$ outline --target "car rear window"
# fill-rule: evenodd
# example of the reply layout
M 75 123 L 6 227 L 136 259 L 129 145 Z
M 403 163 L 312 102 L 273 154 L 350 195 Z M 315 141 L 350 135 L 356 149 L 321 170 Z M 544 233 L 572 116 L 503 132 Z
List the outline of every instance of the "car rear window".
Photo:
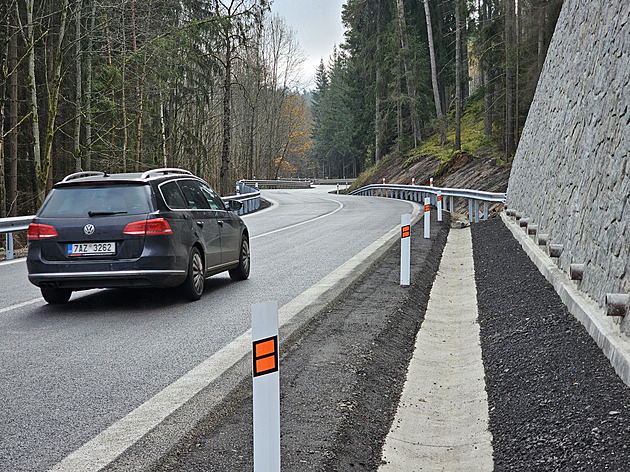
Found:
M 39 213 L 39 217 L 83 217 L 92 214 L 141 214 L 150 212 L 150 197 L 148 185 L 90 185 L 88 186 L 74 186 L 62 187 L 53 189 Z

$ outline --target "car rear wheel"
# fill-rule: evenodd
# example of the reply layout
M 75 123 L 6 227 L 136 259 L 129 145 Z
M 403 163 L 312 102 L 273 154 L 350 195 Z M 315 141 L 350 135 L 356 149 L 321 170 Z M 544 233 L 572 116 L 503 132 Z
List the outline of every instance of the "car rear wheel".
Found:
M 70 298 L 72 290 L 68 289 L 52 288 L 48 287 L 46 288 L 42 287 L 40 290 L 45 301 L 51 304 L 63 304 L 67 302 Z
M 202 257 L 198 249 L 196 247 L 192 249 L 189 262 L 188 275 L 182 286 L 184 294 L 189 300 L 194 301 L 199 300 L 203 294 L 205 283 L 204 265 Z
M 237 267 L 233 269 L 229 270 L 229 275 L 232 280 L 244 280 L 249 277 L 250 269 L 250 253 L 249 242 L 247 236 L 243 236 L 241 243 L 241 248 L 239 258 L 239 263 Z

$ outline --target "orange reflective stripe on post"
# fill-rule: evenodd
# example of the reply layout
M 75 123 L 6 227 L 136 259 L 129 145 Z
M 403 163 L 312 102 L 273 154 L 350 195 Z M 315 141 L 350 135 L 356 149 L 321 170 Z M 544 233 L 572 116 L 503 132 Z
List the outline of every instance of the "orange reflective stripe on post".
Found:
M 402 233 L 401 237 L 404 238 L 410 237 L 410 226 L 403 226 L 402 229 Z
M 277 336 L 257 341 L 253 343 L 253 356 L 254 354 L 253 373 L 254 377 L 278 371 L 278 361 Z
M 427 204 L 425 206 L 425 212 L 429 212 L 430 210 L 430 206 L 431 205 Z

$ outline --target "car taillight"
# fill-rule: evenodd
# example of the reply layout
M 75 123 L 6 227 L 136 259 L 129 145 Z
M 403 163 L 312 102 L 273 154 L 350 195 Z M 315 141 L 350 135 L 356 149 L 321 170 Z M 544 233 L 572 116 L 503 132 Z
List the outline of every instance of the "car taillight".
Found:
M 153 219 L 138 221 L 127 224 L 122 234 L 131 235 L 165 235 L 172 234 L 172 230 L 168 222 L 162 218 Z
M 58 236 L 56 229 L 50 225 L 31 223 L 28 228 L 27 233 L 27 238 L 30 240 L 44 239 L 56 237 Z

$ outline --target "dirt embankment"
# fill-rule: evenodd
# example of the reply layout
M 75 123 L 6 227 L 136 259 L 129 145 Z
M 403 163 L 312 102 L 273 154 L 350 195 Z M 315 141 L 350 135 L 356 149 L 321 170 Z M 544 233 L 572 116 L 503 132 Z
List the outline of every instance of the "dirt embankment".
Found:
M 413 178 L 416 185 L 428 185 L 432 176 L 436 187 L 466 188 L 494 192 L 506 192 L 511 168 L 507 165 L 498 163 L 496 158 L 488 157 L 477 157 L 465 152 L 455 153 L 447 163 L 431 156 L 399 157 L 391 157 L 382 164 L 368 177 L 364 180 L 357 182 L 358 186 L 381 183 L 384 177 L 387 183 L 398 184 L 411 184 Z M 462 200 L 456 203 L 456 211 L 463 213 L 467 211 L 466 202 Z

